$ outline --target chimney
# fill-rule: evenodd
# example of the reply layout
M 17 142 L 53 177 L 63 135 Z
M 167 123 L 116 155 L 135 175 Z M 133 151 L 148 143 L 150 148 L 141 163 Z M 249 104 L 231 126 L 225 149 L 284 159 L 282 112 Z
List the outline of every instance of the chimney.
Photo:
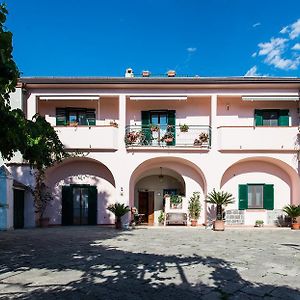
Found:
M 151 72 L 147 70 L 143 70 L 142 73 L 142 77 L 149 77 L 151 73 L 149 73 Z
M 134 77 L 134 74 L 132 69 L 131 68 L 127 68 L 125 72 L 125 77 L 128 78 Z
M 175 77 L 176 75 L 176 71 L 174 70 L 170 70 L 167 72 L 167 76 L 170 77 Z

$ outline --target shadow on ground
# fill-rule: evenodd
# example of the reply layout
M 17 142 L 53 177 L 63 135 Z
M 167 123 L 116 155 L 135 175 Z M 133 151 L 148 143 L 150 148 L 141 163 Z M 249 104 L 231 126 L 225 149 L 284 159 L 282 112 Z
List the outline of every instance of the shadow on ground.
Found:
M 189 257 L 177 256 L 170 254 L 160 255 L 129 252 L 109 246 L 102 245 L 104 240 L 113 238 L 123 240 L 130 239 L 132 233 L 113 230 L 77 230 L 78 235 L 74 236 L 71 228 L 67 228 L 63 233 L 54 229 L 45 229 L 42 234 L 34 235 L 24 241 L 20 232 L 15 236 L 14 247 L 8 249 L 9 245 L 0 237 L 1 246 L 0 271 L 0 283 L 1 297 L 11 299 L 157 299 L 204 299 L 300 299 L 299 290 L 283 286 L 277 286 L 254 283 L 242 279 L 237 270 L 224 260 L 212 257 L 203 257 L 196 254 Z M 207 280 L 202 280 L 202 273 L 198 270 L 191 279 L 186 276 L 186 270 L 193 268 L 209 270 Z M 15 275 L 28 272 L 26 279 L 22 283 L 13 280 Z M 61 278 L 58 283 L 52 280 L 52 273 L 59 277 L 61 271 Z M 42 272 L 40 277 L 47 276 L 48 282 L 37 277 Z

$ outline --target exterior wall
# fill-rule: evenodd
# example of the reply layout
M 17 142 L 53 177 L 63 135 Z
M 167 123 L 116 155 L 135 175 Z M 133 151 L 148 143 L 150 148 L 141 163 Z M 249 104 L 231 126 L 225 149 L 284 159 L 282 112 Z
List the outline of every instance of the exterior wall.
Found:
M 52 193 L 54 200 L 44 214 L 50 218 L 50 224 L 61 224 L 61 200 L 62 186 L 73 184 L 89 184 L 97 187 L 97 224 L 114 224 L 114 218 L 112 214 L 107 211 L 108 205 L 112 204 L 116 201 L 115 184 L 114 179 L 110 171 L 103 165 L 98 162 L 83 159 L 81 160 L 70 160 L 47 171 L 48 186 L 52 189 Z

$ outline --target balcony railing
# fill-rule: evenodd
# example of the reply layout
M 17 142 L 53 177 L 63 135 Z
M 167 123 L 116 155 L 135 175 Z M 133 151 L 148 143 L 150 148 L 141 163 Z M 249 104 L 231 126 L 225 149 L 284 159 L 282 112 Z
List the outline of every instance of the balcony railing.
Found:
M 74 126 L 76 127 L 68 126 L 56 126 L 55 129 L 61 141 L 66 149 L 95 149 L 116 150 L 118 147 L 118 129 L 112 126 Z
M 176 125 L 177 126 L 169 125 L 159 125 L 155 126 L 151 125 L 143 126 L 145 125 L 126 125 L 125 142 L 127 147 L 186 147 L 208 149 L 210 148 L 211 132 L 210 126 L 200 125 L 189 125 L 185 132 L 182 130 L 182 126 Z

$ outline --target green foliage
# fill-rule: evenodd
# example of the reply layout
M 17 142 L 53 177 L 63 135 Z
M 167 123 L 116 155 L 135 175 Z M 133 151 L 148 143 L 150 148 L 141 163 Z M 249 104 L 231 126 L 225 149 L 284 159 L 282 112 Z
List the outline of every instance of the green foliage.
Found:
M 114 214 L 117 219 L 119 219 L 123 216 L 130 211 L 130 210 L 129 206 L 125 206 L 125 204 L 123 203 L 117 203 L 110 205 L 106 208 Z
M 160 214 L 158 218 L 158 220 L 159 224 L 163 224 L 165 219 L 165 213 L 161 210 Z
M 207 195 L 206 202 L 208 203 L 215 204 L 217 207 L 217 220 L 222 220 L 222 216 L 223 206 L 226 206 L 235 202 L 235 200 L 232 194 L 227 192 L 222 191 L 218 191 L 218 193 L 214 188 L 213 191 Z
M 200 196 L 200 192 L 193 192 L 193 194 L 190 198 L 188 208 L 189 212 L 189 216 L 191 220 L 196 220 L 199 218 L 201 210 Z
M 181 204 L 182 202 L 182 196 L 178 195 L 171 195 L 170 198 L 170 203 L 174 204 L 175 205 Z
M 288 205 L 283 208 L 283 212 L 284 212 L 292 219 L 292 223 L 296 223 L 296 218 L 300 216 L 300 205 L 296 206 L 297 205 Z

